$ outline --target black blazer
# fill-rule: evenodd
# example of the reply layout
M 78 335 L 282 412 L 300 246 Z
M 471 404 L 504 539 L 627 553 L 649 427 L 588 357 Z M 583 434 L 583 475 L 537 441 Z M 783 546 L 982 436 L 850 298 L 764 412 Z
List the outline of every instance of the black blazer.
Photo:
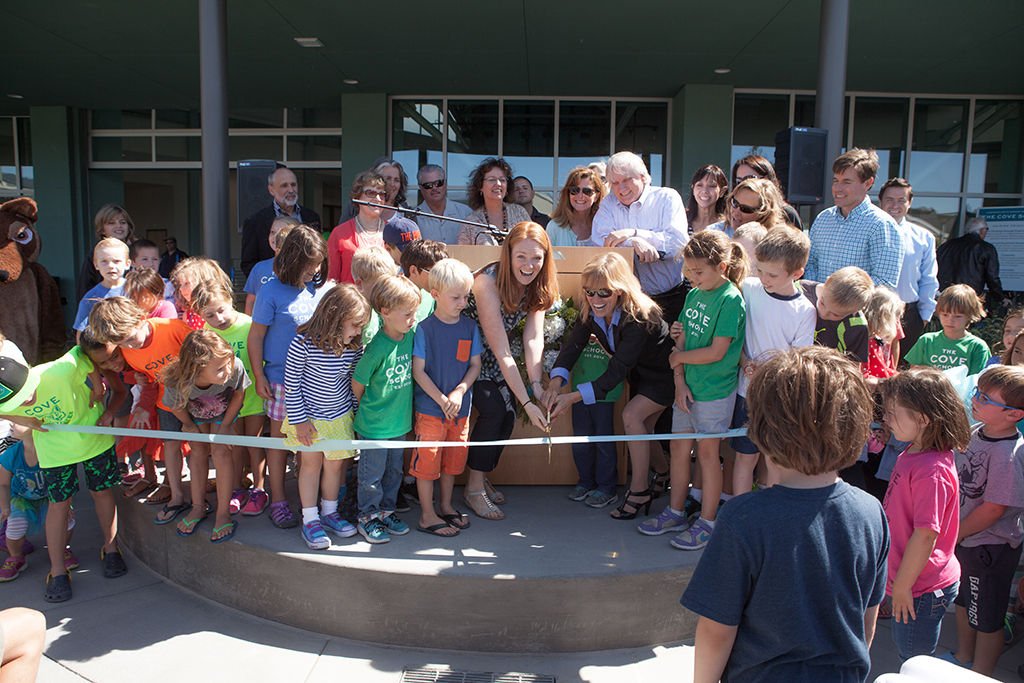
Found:
M 611 356 L 606 372 L 592 383 L 596 400 L 600 400 L 629 376 L 630 371 L 635 371 L 639 385 L 636 390 L 661 405 L 670 405 L 674 399 L 674 387 L 673 378 L 669 365 L 669 356 L 675 344 L 669 334 L 669 325 L 659 317 L 647 324 L 623 315 L 612 329 L 615 352 L 611 351 L 607 337 L 592 315 L 588 315 L 586 319 L 578 319 L 567 342 L 563 346 L 553 366 L 571 371 L 593 334 Z
M 275 254 L 269 243 L 270 227 L 276 215 L 273 203 L 246 218 L 243 224 L 242 232 L 241 267 L 246 278 L 256 263 L 268 259 L 273 258 Z M 301 222 L 321 232 L 321 220 L 319 215 L 310 209 L 300 206 L 299 213 Z

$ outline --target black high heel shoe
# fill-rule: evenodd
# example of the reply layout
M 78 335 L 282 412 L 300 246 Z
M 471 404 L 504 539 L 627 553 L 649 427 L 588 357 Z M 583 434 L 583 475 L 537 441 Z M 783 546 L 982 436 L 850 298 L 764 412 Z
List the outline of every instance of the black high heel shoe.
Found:
M 623 520 L 631 520 L 636 518 L 639 513 L 646 515 L 649 514 L 650 508 L 654 498 L 653 485 L 641 492 L 628 491 L 625 495 L 622 502 L 619 507 L 612 511 L 610 516 L 614 519 Z M 646 500 L 639 502 L 630 499 L 646 496 Z
M 654 475 L 650 485 L 652 491 L 653 499 L 657 499 L 668 490 L 670 481 L 670 471 L 658 472 L 651 467 L 651 471 Z

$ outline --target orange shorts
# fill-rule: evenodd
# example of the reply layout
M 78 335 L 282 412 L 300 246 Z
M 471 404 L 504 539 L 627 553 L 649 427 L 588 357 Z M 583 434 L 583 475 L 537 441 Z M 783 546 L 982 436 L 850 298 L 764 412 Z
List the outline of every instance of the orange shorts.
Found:
M 468 455 L 468 446 L 457 447 L 418 447 L 414 449 L 409 471 L 411 475 L 419 479 L 430 480 L 437 480 L 442 472 L 452 475 L 459 475 L 464 471 Z M 469 431 L 469 417 L 450 420 L 415 412 L 415 429 L 417 441 L 468 441 Z

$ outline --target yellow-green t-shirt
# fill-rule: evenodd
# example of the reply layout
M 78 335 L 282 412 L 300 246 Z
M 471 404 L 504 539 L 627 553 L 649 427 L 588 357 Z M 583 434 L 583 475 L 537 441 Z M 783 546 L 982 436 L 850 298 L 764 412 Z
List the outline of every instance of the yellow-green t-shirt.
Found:
M 251 363 L 247 349 L 247 339 L 252 321 L 251 317 L 242 313 L 237 313 L 235 321 L 228 329 L 221 331 L 206 324 L 206 327 L 222 337 L 233 349 L 237 357 L 241 358 L 247 376 L 252 377 Z M 243 405 L 239 412 L 238 417 L 265 414 L 264 401 L 257 393 L 254 384 L 246 387 Z

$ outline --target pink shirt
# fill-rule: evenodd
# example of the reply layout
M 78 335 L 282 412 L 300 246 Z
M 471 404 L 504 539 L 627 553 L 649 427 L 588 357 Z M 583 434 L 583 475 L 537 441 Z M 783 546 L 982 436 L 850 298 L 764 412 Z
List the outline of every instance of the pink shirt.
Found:
M 891 540 L 887 561 L 888 573 L 886 593 L 891 596 L 893 582 L 912 532 L 918 528 L 926 528 L 938 532 L 935 547 L 925 567 L 913 586 L 912 593 L 915 598 L 925 593 L 945 588 L 960 579 L 960 566 L 954 554 L 959 527 L 959 501 L 958 478 L 952 451 L 926 451 L 919 453 L 905 452 L 899 456 L 893 470 L 883 504 L 890 529 Z
M 176 319 L 178 318 L 177 312 L 174 304 L 166 300 L 161 300 L 149 316 L 151 318 Z

